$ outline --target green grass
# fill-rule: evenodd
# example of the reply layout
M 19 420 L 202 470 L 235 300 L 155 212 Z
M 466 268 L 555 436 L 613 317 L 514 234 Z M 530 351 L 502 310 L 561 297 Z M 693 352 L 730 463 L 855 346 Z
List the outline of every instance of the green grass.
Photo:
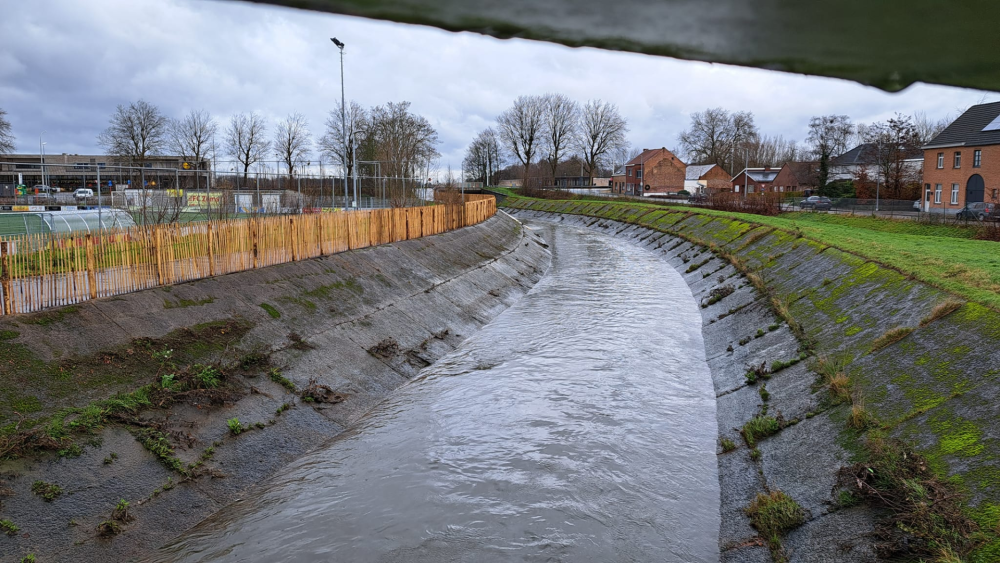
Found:
M 756 416 L 747 422 L 740 430 L 749 447 L 754 447 L 758 440 L 775 434 L 781 429 L 780 423 L 773 417 L 761 414 Z
M 786 532 L 799 526 L 805 521 L 805 513 L 799 504 L 788 495 L 777 489 L 767 494 L 760 492 L 754 500 L 745 510 L 750 519 L 752 525 L 761 535 L 767 543 L 775 561 L 787 561 L 780 539 Z
M 261 303 L 260 307 L 266 311 L 272 318 L 277 319 L 281 317 L 280 312 L 273 306 L 269 304 L 265 303 Z

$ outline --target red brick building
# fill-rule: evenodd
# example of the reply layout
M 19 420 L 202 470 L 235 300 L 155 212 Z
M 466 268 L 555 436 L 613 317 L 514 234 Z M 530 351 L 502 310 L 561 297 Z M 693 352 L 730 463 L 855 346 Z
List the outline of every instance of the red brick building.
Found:
M 786 162 L 780 169 L 773 181 L 773 191 L 782 192 L 799 192 L 807 190 L 817 189 L 819 184 L 818 175 L 818 163 L 814 162 Z
M 763 168 L 747 168 L 731 179 L 731 184 L 733 191 L 740 193 L 746 192 L 748 194 L 760 193 L 774 191 L 774 181 L 780 171 L 777 168 L 765 167 Z
M 924 157 L 923 170 L 924 191 L 922 202 L 922 210 L 951 214 L 960 210 L 968 203 L 987 201 L 1000 202 L 1000 116 L 1000 102 L 972 106 L 923 148 Z
M 732 191 L 731 175 L 717 164 L 707 164 L 705 165 L 687 165 L 686 170 L 685 189 L 692 194 L 711 194 Z
M 645 149 L 625 165 L 625 192 L 634 195 L 650 196 L 656 194 L 671 194 L 676 193 L 684 189 L 686 170 L 686 165 L 670 151 L 665 148 L 659 149 Z

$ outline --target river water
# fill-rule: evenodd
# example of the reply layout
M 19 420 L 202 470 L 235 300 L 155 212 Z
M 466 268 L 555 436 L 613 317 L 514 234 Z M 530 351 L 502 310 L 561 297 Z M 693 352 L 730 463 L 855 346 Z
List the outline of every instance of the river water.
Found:
M 547 238 L 554 255 L 551 269 L 530 293 L 446 357 L 431 366 L 363 418 L 356 428 L 296 463 L 251 494 L 197 526 L 158 554 L 157 562 L 260 561 L 277 562 L 609 561 L 718 562 L 719 496 L 717 473 L 715 400 L 704 352 L 699 309 L 680 275 L 650 252 L 605 235 L 569 227 L 528 223 Z

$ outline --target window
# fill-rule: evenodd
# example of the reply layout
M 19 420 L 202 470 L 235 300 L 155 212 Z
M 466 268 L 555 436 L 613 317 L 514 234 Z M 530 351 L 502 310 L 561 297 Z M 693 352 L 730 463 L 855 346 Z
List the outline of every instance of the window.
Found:
M 944 167 L 944 153 L 940 151 L 937 155 L 937 168 L 939 169 L 943 169 Z
M 956 151 L 954 154 L 954 168 L 957 168 L 956 169 L 961 167 L 961 152 Z
M 934 203 L 938 204 L 941 203 L 942 188 L 942 184 L 935 184 L 935 186 Z
M 640 169 L 636 171 L 636 177 L 641 179 L 642 177 L 642 170 Z
M 981 153 L 982 151 L 977 149 L 974 152 L 973 168 L 977 168 L 981 167 Z
M 953 182 L 951 193 L 951 199 L 950 203 L 953 205 L 957 205 L 958 203 L 959 188 L 959 184 Z
M 995 188 L 993 189 L 992 190 L 992 195 L 991 199 L 992 201 L 996 201 L 998 197 L 998 190 L 999 189 Z

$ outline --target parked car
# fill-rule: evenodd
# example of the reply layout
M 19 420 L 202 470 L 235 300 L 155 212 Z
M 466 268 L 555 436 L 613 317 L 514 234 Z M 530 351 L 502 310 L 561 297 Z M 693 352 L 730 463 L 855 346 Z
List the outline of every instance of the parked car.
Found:
M 811 196 L 799 202 L 799 206 L 801 209 L 828 210 L 832 209 L 832 202 L 829 197 L 821 196 Z
M 74 191 L 73 195 L 75 199 L 80 200 L 89 198 L 94 196 L 93 190 L 88 188 L 79 188 Z
M 969 203 L 955 215 L 959 219 L 985 221 L 986 220 L 995 221 L 1000 219 L 1000 206 L 994 203 L 986 202 L 975 202 Z

